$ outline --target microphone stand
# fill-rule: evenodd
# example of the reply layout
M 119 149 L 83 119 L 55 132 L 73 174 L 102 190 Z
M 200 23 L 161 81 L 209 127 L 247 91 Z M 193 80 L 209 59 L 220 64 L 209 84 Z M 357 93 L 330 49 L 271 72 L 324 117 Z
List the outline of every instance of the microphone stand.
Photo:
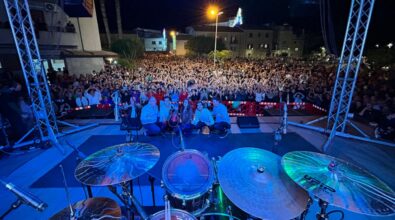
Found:
M 66 139 L 65 143 L 77 153 L 77 155 L 76 159 L 77 165 L 88 156 L 86 155 L 68 141 Z M 85 193 L 85 188 L 86 186 L 87 195 L 88 193 L 88 198 L 93 198 L 93 195 L 91 186 L 87 185 L 81 185 Z M 85 195 L 86 197 L 86 194 Z
M 18 208 L 23 204 L 23 200 L 19 198 L 13 203 L 12 203 L 10 207 L 0 216 L 0 220 L 2 220 L 10 213 Z
M 184 151 L 185 149 L 185 145 L 183 137 L 183 133 L 180 125 L 178 125 L 178 126 L 180 137 L 181 151 Z

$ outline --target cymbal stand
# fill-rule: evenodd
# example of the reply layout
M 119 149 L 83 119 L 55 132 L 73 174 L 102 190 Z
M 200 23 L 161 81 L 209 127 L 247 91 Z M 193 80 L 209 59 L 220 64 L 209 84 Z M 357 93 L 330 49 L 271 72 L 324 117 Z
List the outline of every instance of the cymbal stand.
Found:
M 150 183 L 151 193 L 152 195 L 153 207 L 156 207 L 155 195 L 155 191 L 154 184 L 155 178 L 152 176 L 148 174 L 148 179 Z
M 148 219 L 148 216 L 138 201 L 131 192 L 127 190 L 127 186 L 126 183 L 121 183 L 123 189 L 123 193 L 127 198 L 128 196 L 128 202 L 130 198 L 131 203 L 134 207 L 136 212 L 140 215 L 141 219 Z M 134 212 L 133 215 L 132 220 L 134 220 Z M 132 187 L 131 183 L 130 186 Z
M 298 219 L 301 220 L 305 220 L 310 208 L 311 204 L 313 203 L 313 199 L 310 197 L 309 197 L 306 207 L 306 208 L 303 212 Z
M 130 204 L 127 198 L 125 201 L 124 193 L 121 196 L 117 191 L 117 190 L 116 186 L 110 185 L 109 184 L 108 188 L 110 191 L 111 192 L 124 204 L 127 211 L 127 219 L 134 219 L 134 210 L 132 206 Z M 124 191 L 124 188 L 122 186 L 123 190 Z
M 340 216 L 340 220 L 343 220 L 344 218 L 344 212 L 340 210 L 335 210 L 328 212 L 326 212 L 326 210 L 329 204 L 325 201 L 321 199 L 319 199 L 320 213 L 316 213 L 318 214 L 316 216 L 317 220 L 328 220 L 330 215 L 331 214 L 336 213 L 340 213 L 341 217 Z

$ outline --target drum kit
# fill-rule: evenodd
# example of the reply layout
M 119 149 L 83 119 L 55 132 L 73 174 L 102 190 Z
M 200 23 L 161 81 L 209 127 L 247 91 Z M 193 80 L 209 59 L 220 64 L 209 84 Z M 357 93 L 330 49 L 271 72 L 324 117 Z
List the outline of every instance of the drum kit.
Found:
M 344 213 L 339 210 L 327 212 L 328 205 L 334 206 L 356 213 L 373 216 L 390 216 L 395 214 L 395 193 L 384 183 L 368 172 L 346 161 L 323 154 L 304 151 L 298 151 L 290 152 L 281 157 L 271 152 L 256 148 L 240 148 L 230 151 L 221 158 L 211 158 L 196 150 L 186 148 L 176 152 L 167 158 L 163 165 L 161 185 L 166 192 L 164 197 L 165 209 L 158 212 L 148 215 L 134 196 L 129 184 L 134 179 L 147 172 L 158 162 L 160 155 L 159 149 L 150 144 L 142 143 L 128 143 L 109 147 L 92 154 L 79 163 L 75 171 L 75 176 L 78 181 L 87 186 L 107 186 L 111 192 L 119 198 L 126 208 L 126 217 L 133 220 L 136 213 L 141 219 L 158 220 L 236 220 L 271 219 L 306 219 L 311 204 L 317 200 L 320 210 L 315 219 L 321 220 L 328 219 L 332 213 L 340 213 L 343 219 Z M 120 206 L 113 199 L 94 197 L 72 204 L 55 215 L 50 219 L 122 219 Z M 122 187 L 122 193 L 117 192 L 118 187 Z

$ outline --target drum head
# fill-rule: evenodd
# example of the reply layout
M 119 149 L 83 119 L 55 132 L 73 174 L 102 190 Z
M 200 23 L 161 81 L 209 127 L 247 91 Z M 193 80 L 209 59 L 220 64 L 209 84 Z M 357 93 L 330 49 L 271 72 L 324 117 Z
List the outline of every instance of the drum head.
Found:
M 176 198 L 186 200 L 195 199 L 206 193 L 212 186 L 214 179 L 214 174 L 212 165 L 208 158 L 198 151 L 189 149 L 187 150 L 178 152 L 170 156 L 165 162 L 162 171 L 162 176 L 164 184 L 171 195 Z
M 196 220 L 196 218 L 191 214 L 185 211 L 177 209 L 171 209 L 171 220 Z M 165 211 L 163 210 L 152 215 L 147 219 L 151 220 L 165 220 Z

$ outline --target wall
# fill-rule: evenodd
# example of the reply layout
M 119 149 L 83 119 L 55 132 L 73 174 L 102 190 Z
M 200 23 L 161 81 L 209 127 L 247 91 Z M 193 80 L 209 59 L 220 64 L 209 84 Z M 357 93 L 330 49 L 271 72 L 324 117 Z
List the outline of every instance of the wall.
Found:
M 76 58 L 67 58 L 65 59 L 65 63 L 70 74 L 74 74 L 77 75 L 90 73 L 94 70 L 97 72 L 103 69 L 104 65 L 104 62 L 102 57 L 80 57 Z
M 95 7 L 94 8 L 92 17 L 76 18 L 69 18 L 70 20 L 74 25 L 76 29 L 76 31 L 79 37 L 79 29 L 81 29 L 82 43 L 78 41 L 79 47 L 77 48 L 81 50 L 83 49 L 89 51 L 98 51 L 102 50 L 100 39 L 99 31 Z M 83 43 L 83 48 L 82 46 Z

